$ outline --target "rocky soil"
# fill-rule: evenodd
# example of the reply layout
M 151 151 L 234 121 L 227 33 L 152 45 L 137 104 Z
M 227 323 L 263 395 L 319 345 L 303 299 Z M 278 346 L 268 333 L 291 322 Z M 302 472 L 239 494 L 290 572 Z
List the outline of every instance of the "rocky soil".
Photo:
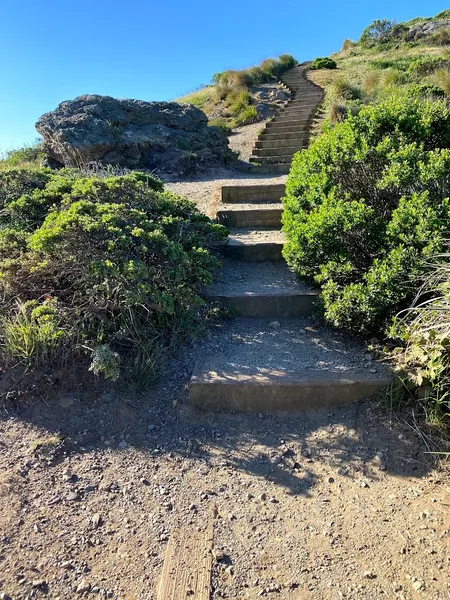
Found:
M 357 404 L 331 413 L 275 415 L 204 414 L 193 411 L 186 402 L 186 385 L 198 352 L 217 351 L 221 337 L 213 328 L 207 338 L 170 363 L 165 374 L 147 396 L 131 398 L 108 389 L 96 395 L 84 392 L 66 393 L 28 405 L 2 406 L 0 425 L 0 596 L 1 600 L 99 598 L 130 600 L 154 600 L 170 533 L 182 528 L 193 529 L 204 525 L 216 509 L 212 600 L 267 597 L 300 600 L 358 599 L 441 600 L 450 598 L 450 489 L 448 471 L 437 468 L 409 424 L 390 420 L 372 403 Z

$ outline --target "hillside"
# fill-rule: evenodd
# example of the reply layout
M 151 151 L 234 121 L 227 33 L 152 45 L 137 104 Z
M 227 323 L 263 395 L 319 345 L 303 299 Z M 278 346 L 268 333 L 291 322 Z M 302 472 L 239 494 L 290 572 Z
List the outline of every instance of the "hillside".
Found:
M 348 113 L 355 113 L 363 105 L 384 100 L 391 96 L 432 97 L 444 97 L 450 93 L 450 10 L 446 10 L 433 17 L 420 17 L 404 23 L 385 20 L 375 21 L 365 29 L 358 41 L 345 40 L 341 50 L 330 56 L 338 64 L 336 69 L 310 70 L 309 75 L 311 80 L 325 88 L 326 94 L 324 118 L 337 122 L 343 120 Z
M 192 104 L 203 111 L 208 117 L 211 125 L 217 125 L 227 130 L 244 125 L 263 121 L 272 116 L 275 110 L 285 103 L 289 99 L 289 94 L 285 87 L 279 84 L 278 78 L 282 73 L 296 65 L 297 61 L 290 55 L 282 55 L 277 59 L 266 59 L 260 65 L 242 70 L 227 70 L 213 75 L 211 84 L 177 99 L 177 102 Z

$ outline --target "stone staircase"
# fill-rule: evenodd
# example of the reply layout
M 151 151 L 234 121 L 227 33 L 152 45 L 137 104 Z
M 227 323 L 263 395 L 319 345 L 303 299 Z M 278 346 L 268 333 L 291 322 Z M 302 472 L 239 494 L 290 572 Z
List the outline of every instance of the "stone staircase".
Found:
M 281 228 L 283 185 L 254 185 L 222 186 L 222 203 L 217 213 L 217 220 L 229 228 L 230 236 L 220 249 L 224 257 L 220 280 L 208 290 L 208 298 L 219 303 L 233 314 L 235 318 L 226 320 L 204 341 L 189 386 L 190 402 L 198 407 L 211 410 L 261 411 L 322 409 L 337 405 L 343 405 L 374 394 L 389 381 L 386 372 L 368 358 L 362 342 L 315 325 L 311 319 L 319 292 L 303 282 L 299 282 L 288 268 L 282 257 L 284 237 Z M 315 88 L 310 88 L 303 65 L 286 73 L 283 79 L 296 93 L 286 110 L 292 111 L 271 123 L 257 142 L 258 157 L 270 165 L 288 168 L 293 153 L 306 146 L 313 115 L 322 97 Z M 283 140 L 293 140 L 282 148 Z
M 278 111 L 259 136 L 249 161 L 259 165 L 254 165 L 254 172 L 266 172 L 287 173 L 294 153 L 308 146 L 309 133 L 316 113 L 323 99 L 323 90 L 306 78 L 307 62 L 286 72 L 279 80 L 291 91 L 291 97 L 288 103 Z

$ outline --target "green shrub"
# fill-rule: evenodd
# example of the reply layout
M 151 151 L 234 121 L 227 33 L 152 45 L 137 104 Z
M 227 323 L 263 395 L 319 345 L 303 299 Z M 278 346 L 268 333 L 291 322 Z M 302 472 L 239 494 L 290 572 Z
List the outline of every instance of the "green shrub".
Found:
M 44 155 L 42 150 L 40 140 L 34 144 L 17 149 L 7 151 L 3 160 L 0 160 L 0 168 L 8 168 L 18 166 L 29 166 L 33 165 L 38 166 Z
M 450 9 L 447 9 L 435 15 L 434 19 L 437 20 L 441 20 L 450 19 Z
M 284 199 L 285 258 L 298 275 L 315 281 L 323 286 L 323 307 L 325 318 L 334 325 L 358 332 L 377 332 L 388 327 L 394 315 L 409 302 L 417 287 L 416 275 L 420 272 L 423 258 L 440 250 L 443 239 L 450 232 L 450 205 L 448 200 L 450 175 L 450 109 L 445 103 L 408 98 L 391 98 L 382 104 L 362 107 L 357 115 L 351 115 L 342 123 L 330 128 L 305 151 L 294 156 Z
M 318 57 L 313 60 L 310 66 L 309 65 L 310 70 L 329 69 L 336 69 L 337 67 L 337 63 L 332 59 L 328 57 L 324 57 L 320 58 Z
M 423 76 L 428 75 L 432 73 L 437 69 L 442 67 L 449 62 L 440 57 L 430 56 L 422 56 L 412 60 L 408 68 L 408 73 L 415 76 Z
M 384 19 L 373 21 L 363 32 L 358 43 L 364 48 L 372 48 L 378 46 L 387 46 L 394 42 L 400 41 L 408 30 L 408 27 L 402 23 L 398 24 L 394 21 Z
M 209 283 L 218 261 L 207 251 L 211 243 L 225 236 L 225 228 L 214 224 L 197 210 L 193 203 L 163 190 L 163 183 L 144 172 L 115 177 L 86 176 L 75 170 L 65 169 L 53 174 L 47 170 L 3 172 L 0 176 L 0 196 L 3 202 L 2 218 L 5 224 L 0 231 L 0 284 L 2 294 L 0 336 L 2 343 L 1 360 L 8 365 L 14 360 L 25 360 L 32 365 L 41 364 L 60 355 L 60 344 L 64 341 L 64 356 L 80 354 L 80 349 L 89 349 L 93 361 L 92 371 L 116 377 L 119 367 L 122 372 L 128 361 L 137 362 L 151 350 L 151 358 L 161 355 L 182 322 L 191 332 L 200 326 L 202 302 L 198 288 Z

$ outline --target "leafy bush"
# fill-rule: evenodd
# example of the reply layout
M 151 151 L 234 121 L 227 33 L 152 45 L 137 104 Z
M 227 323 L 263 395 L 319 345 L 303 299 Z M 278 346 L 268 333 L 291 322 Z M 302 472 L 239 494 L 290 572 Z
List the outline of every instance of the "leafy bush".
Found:
M 441 20 L 450 19 L 450 9 L 447 9 L 435 15 L 434 19 L 437 20 Z
M 114 376 L 125 369 L 128 361 L 150 354 L 154 364 L 174 335 L 178 334 L 181 321 L 188 334 L 201 324 L 199 287 L 210 282 L 218 263 L 208 250 L 210 244 L 226 235 L 224 228 L 214 224 L 189 201 L 165 191 L 162 182 L 146 174 L 138 173 L 109 177 L 86 176 L 74 170 L 65 169 L 55 173 L 43 169 L 33 171 L 13 170 L 0 173 L 1 228 L 0 233 L 0 283 L 2 295 L 0 336 L 2 350 L 0 357 L 4 365 L 19 359 L 30 365 L 39 365 L 88 350 L 93 360 L 92 371 Z
M 332 59 L 328 57 L 323 57 L 319 58 L 319 57 L 313 60 L 309 68 L 312 70 L 327 69 L 336 69 L 337 67 L 337 63 Z
M 284 250 L 285 258 L 298 275 L 314 280 L 322 285 L 324 316 L 334 325 L 358 332 L 384 331 L 398 310 L 405 307 L 415 292 L 423 258 L 440 250 L 443 237 L 449 234 L 450 214 L 450 109 L 445 103 L 409 98 L 394 98 L 381 104 L 362 107 L 357 115 L 351 115 L 342 123 L 330 128 L 305 151 L 295 155 L 286 188 L 284 226 L 287 240 Z
M 428 75 L 432 73 L 437 69 L 443 66 L 449 62 L 440 57 L 430 56 L 422 56 L 412 60 L 408 68 L 408 73 L 412 75 L 417 75 L 421 76 Z
M 0 160 L 0 168 L 7 168 L 24 165 L 34 165 L 38 166 L 44 155 L 42 151 L 40 141 L 38 141 L 33 144 L 22 148 L 7 151 L 4 156 L 4 160 Z
M 408 27 L 404 24 L 398 24 L 394 21 L 384 19 L 373 21 L 363 32 L 358 43 L 363 47 L 368 48 L 379 46 L 385 46 L 402 38 L 408 29 Z

